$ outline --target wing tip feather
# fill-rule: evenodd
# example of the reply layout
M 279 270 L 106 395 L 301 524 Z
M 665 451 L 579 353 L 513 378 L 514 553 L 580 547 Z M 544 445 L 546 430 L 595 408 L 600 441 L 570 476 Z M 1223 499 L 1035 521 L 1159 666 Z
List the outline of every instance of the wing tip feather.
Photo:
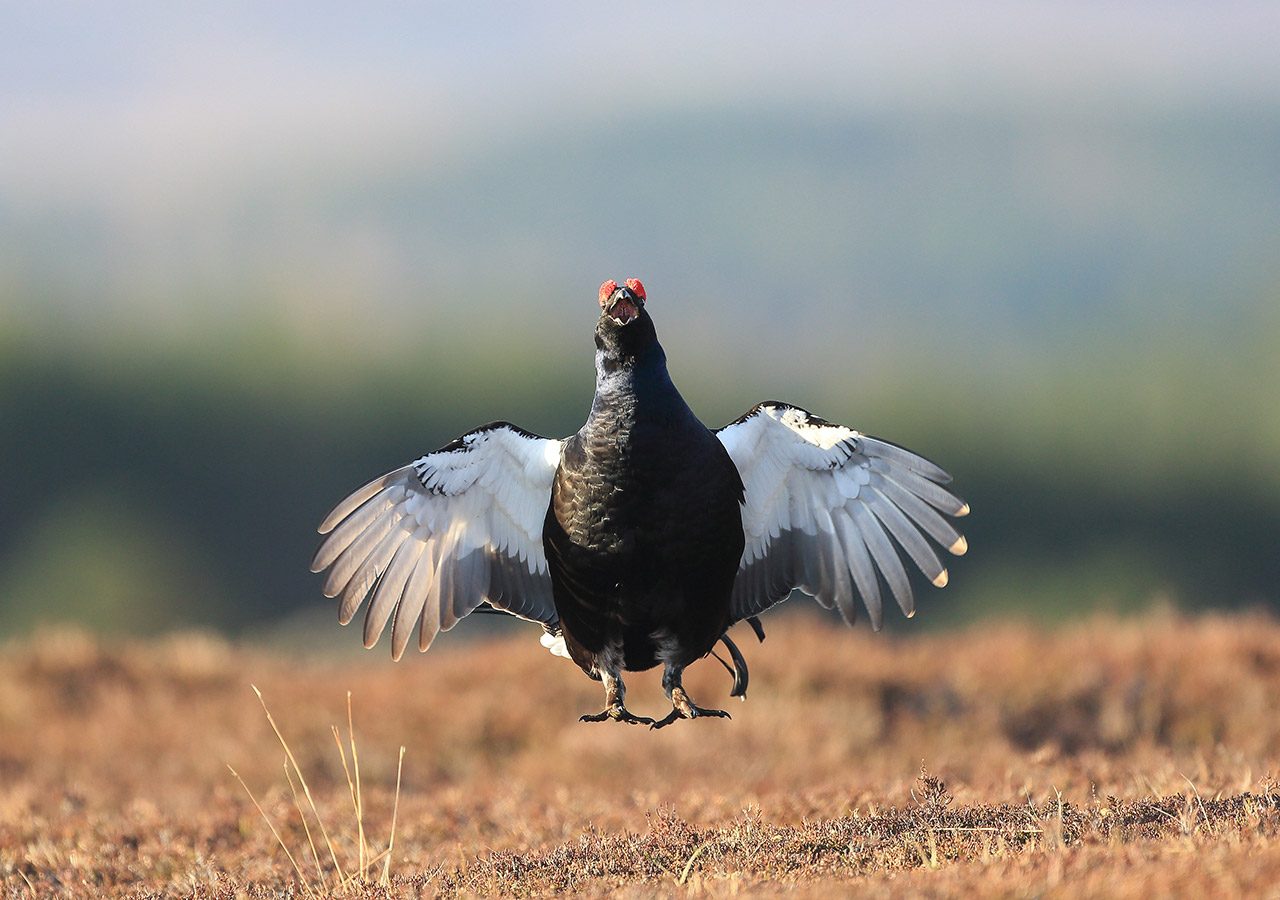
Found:
M 331 563 L 321 563 L 322 556 L 325 556 L 325 547 L 323 543 L 317 550 L 312 559 L 309 565 L 309 571 L 314 574 L 318 574 L 325 570 Z
M 389 483 L 391 479 L 403 472 L 405 466 L 382 475 L 370 481 L 351 493 L 333 508 L 317 528 L 318 533 L 327 534 L 365 502 L 371 498 Z

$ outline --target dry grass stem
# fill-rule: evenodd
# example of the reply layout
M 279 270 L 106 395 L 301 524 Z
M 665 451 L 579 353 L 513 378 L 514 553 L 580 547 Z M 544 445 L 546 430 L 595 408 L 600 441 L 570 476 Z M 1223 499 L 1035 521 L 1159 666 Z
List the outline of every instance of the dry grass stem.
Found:
M 390 866 L 395 843 L 396 830 L 398 819 L 402 779 L 403 764 L 406 748 L 401 745 L 398 756 L 396 785 L 392 819 L 388 847 L 381 856 L 385 856 L 384 865 L 380 883 L 387 886 L 390 882 Z M 377 858 L 371 862 L 376 865 Z
M 390 866 L 397 822 L 405 748 L 400 747 L 390 836 L 388 848 L 370 859 L 363 821 L 363 801 L 360 784 L 360 768 L 354 733 L 351 692 L 347 691 L 347 712 L 351 761 L 349 766 L 338 727 L 329 726 L 337 746 L 356 820 L 356 842 L 357 863 L 350 872 L 345 872 L 338 859 L 338 854 L 323 818 L 292 750 L 267 706 L 260 690 L 252 686 L 275 735 L 285 754 L 283 768 L 294 808 L 298 814 L 316 869 L 319 882 L 327 894 L 333 890 L 313 836 L 310 820 L 314 818 L 328 849 L 339 893 L 348 894 L 352 887 L 368 882 L 368 869 L 382 861 L 383 866 L 379 884 L 390 885 Z M 246 792 L 284 851 L 308 896 L 317 895 L 275 825 L 234 768 L 228 766 Z M 302 787 L 311 815 L 306 814 L 298 795 L 297 784 Z
M 289 787 L 294 807 L 303 826 L 317 872 L 320 884 L 328 891 L 329 888 L 328 878 L 325 872 L 313 838 L 311 829 L 300 803 L 288 760 L 286 759 L 283 765 L 284 774 Z
M 229 763 L 227 767 L 248 795 L 252 803 L 268 826 L 280 847 L 284 852 L 299 880 L 302 884 L 305 892 L 308 896 L 315 896 L 307 878 L 273 823 L 253 793 L 236 770 Z
M 292 765 L 313 814 L 318 824 L 339 881 L 344 883 L 348 880 L 338 860 L 336 852 L 327 830 L 317 808 L 309 786 L 288 744 L 268 708 L 261 692 L 255 685 L 250 685 L 256 695 L 270 725 L 285 752 L 288 763 Z
M 366 842 L 364 828 L 364 820 L 363 801 L 360 778 L 360 768 L 354 733 L 352 706 L 352 695 L 349 690 L 346 697 L 347 703 L 348 733 L 355 779 L 354 791 L 358 834 L 358 864 L 362 879 L 366 872 Z

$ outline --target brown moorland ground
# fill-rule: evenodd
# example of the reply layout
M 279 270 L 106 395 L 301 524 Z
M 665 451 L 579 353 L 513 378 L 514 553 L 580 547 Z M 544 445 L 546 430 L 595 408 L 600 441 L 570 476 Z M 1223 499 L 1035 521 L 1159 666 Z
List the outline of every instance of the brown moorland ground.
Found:
M 198 636 L 108 644 L 74 633 L 51 633 L 0 650 L 0 880 L 9 896 L 242 897 L 604 894 L 627 896 L 873 893 L 880 895 L 1280 896 L 1280 667 L 1280 624 L 1262 615 L 1186 617 L 1161 612 L 1138 620 L 1098 619 L 1057 632 L 988 623 L 966 631 L 902 637 L 843 630 L 800 614 L 773 619 L 766 644 L 738 635 L 753 669 L 749 702 L 727 701 L 728 677 L 712 659 L 695 666 L 685 683 L 702 703 L 729 702 L 734 719 L 683 722 L 660 732 L 618 724 L 579 724 L 577 715 L 599 708 L 599 687 L 538 647 L 535 631 L 481 642 L 444 639 L 427 655 L 394 666 L 380 653 L 358 659 L 302 658 Z M 385 849 L 394 807 L 398 748 L 407 747 L 388 883 L 378 858 L 364 881 L 339 885 L 333 860 L 350 876 L 358 869 L 358 821 L 331 725 L 346 726 L 346 692 L 353 695 L 368 860 Z M 317 869 L 285 773 L 283 751 L 248 685 L 258 684 L 307 781 L 334 847 L 332 857 L 315 820 L 310 823 L 324 875 Z M 664 708 L 655 673 L 632 677 L 631 708 L 655 714 Z M 304 872 L 300 877 L 227 763 L 241 774 Z

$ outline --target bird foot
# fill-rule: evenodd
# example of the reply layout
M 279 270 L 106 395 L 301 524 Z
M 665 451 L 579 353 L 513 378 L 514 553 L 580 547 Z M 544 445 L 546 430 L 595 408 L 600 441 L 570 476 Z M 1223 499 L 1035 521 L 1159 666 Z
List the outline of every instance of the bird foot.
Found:
M 600 722 L 611 720 L 635 725 L 640 724 L 655 725 L 655 719 L 643 716 L 636 716 L 619 703 L 608 707 L 599 713 L 580 716 L 580 722 Z
M 659 729 L 667 726 L 681 719 L 691 719 L 701 717 L 711 717 L 731 719 L 731 715 L 726 711 L 718 709 L 703 709 L 686 700 L 673 707 L 672 711 L 664 718 L 651 724 L 651 729 Z

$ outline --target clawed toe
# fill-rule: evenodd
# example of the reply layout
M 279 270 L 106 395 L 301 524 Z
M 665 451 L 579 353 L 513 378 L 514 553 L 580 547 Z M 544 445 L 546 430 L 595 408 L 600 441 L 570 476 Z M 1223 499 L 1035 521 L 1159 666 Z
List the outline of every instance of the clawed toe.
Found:
M 650 726 L 652 730 L 660 729 L 672 724 L 682 718 L 680 714 L 677 710 L 673 709 L 667 716 L 662 719 L 655 722 Z
M 705 709 L 689 704 L 687 709 L 675 708 L 664 718 L 651 724 L 651 729 L 658 729 L 663 728 L 681 719 L 691 719 L 701 717 L 711 717 L 731 719 L 731 715 L 727 711 L 716 709 Z
M 656 720 L 645 716 L 637 716 L 633 714 L 622 705 L 614 705 L 606 708 L 599 713 L 580 716 L 580 722 L 602 722 L 608 720 L 616 721 L 634 725 L 654 725 Z

